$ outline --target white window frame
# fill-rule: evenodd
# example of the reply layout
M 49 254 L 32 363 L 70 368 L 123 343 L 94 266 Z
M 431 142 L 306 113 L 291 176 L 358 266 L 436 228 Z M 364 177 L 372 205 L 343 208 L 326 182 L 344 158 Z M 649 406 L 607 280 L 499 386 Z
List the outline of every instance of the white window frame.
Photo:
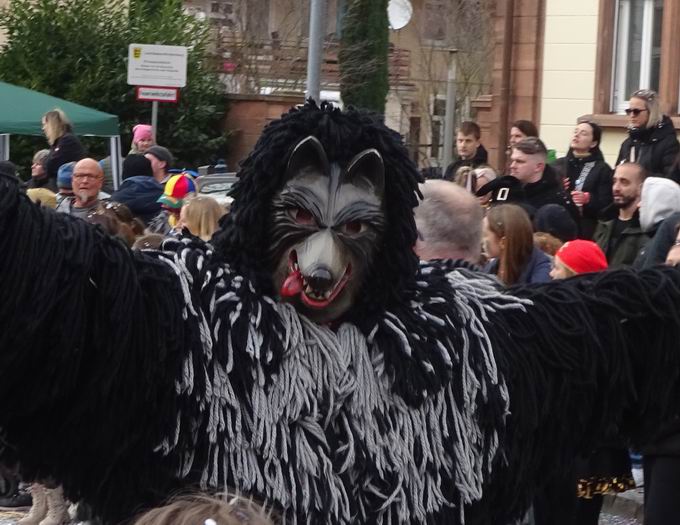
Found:
M 614 82 L 612 86 L 611 99 L 614 112 L 622 114 L 627 106 L 629 94 L 622 91 L 627 84 L 628 68 L 627 61 L 618 59 L 623 56 L 627 56 L 630 38 L 629 30 L 631 11 L 631 0 L 618 0 L 617 4 L 615 21 L 616 35 L 615 39 L 616 45 L 613 63 L 613 74 Z M 652 62 L 651 58 L 653 42 L 655 0 L 644 0 L 642 25 L 643 29 L 642 36 L 640 62 L 640 72 L 637 89 L 649 88 L 651 81 Z M 619 93 L 620 99 L 616 97 L 617 89 L 620 85 Z

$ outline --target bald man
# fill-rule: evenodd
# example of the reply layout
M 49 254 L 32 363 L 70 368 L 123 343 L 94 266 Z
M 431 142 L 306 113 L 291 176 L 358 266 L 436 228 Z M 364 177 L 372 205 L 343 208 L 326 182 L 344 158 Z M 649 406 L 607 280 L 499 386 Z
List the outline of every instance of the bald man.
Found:
M 418 236 L 415 251 L 421 260 L 446 259 L 462 259 L 474 264 L 479 264 L 481 252 L 483 210 L 478 201 L 470 192 L 451 182 L 440 180 L 430 180 L 419 186 L 424 198 L 414 211 Z
M 90 158 L 86 158 L 77 162 L 73 171 L 72 181 L 73 197 L 66 198 L 57 206 L 57 211 L 81 218 L 86 218 L 88 214 L 95 211 L 102 205 L 99 196 L 104 180 L 104 176 L 102 168 L 96 160 Z

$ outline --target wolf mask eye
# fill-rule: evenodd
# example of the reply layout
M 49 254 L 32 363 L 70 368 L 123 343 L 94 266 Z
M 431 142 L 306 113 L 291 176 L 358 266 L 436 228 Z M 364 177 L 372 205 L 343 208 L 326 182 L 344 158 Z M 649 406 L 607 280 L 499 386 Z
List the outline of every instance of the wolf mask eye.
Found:
M 340 230 L 343 234 L 350 235 L 357 235 L 364 232 L 368 228 L 367 224 L 362 221 L 356 220 L 344 223 L 340 228 Z
M 317 226 L 316 220 L 313 214 L 307 210 L 300 208 L 291 208 L 289 211 L 290 217 L 294 220 L 296 224 L 304 226 Z

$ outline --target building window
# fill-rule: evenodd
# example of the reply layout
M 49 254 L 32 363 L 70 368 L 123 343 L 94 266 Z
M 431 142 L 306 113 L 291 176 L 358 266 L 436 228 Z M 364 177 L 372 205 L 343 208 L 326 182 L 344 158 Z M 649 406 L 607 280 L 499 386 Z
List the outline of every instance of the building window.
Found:
M 625 109 L 630 94 L 638 89 L 647 88 L 658 91 L 659 87 L 661 47 L 661 40 L 663 13 L 663 0 L 618 0 L 616 14 L 615 67 L 612 90 L 612 111 L 620 113 Z
M 261 0 L 257 2 L 248 2 L 246 5 L 246 32 L 253 38 L 260 40 L 265 40 L 269 38 L 270 34 L 269 28 L 270 12 L 270 0 Z
M 447 13 L 446 6 L 447 2 L 443 0 L 425 0 L 423 15 L 422 35 L 425 40 L 440 42 L 446 39 L 447 29 Z

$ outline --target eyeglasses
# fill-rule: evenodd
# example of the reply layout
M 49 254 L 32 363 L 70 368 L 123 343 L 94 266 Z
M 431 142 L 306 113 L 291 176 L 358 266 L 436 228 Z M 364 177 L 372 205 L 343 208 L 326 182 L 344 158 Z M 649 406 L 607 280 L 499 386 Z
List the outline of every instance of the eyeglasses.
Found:
M 632 115 L 637 117 L 641 112 L 648 111 L 647 109 L 631 108 L 627 108 L 623 111 L 625 111 L 626 115 Z
M 75 174 L 71 177 L 76 180 L 86 180 L 84 179 L 93 180 L 97 180 L 101 178 L 101 176 L 96 174 Z

